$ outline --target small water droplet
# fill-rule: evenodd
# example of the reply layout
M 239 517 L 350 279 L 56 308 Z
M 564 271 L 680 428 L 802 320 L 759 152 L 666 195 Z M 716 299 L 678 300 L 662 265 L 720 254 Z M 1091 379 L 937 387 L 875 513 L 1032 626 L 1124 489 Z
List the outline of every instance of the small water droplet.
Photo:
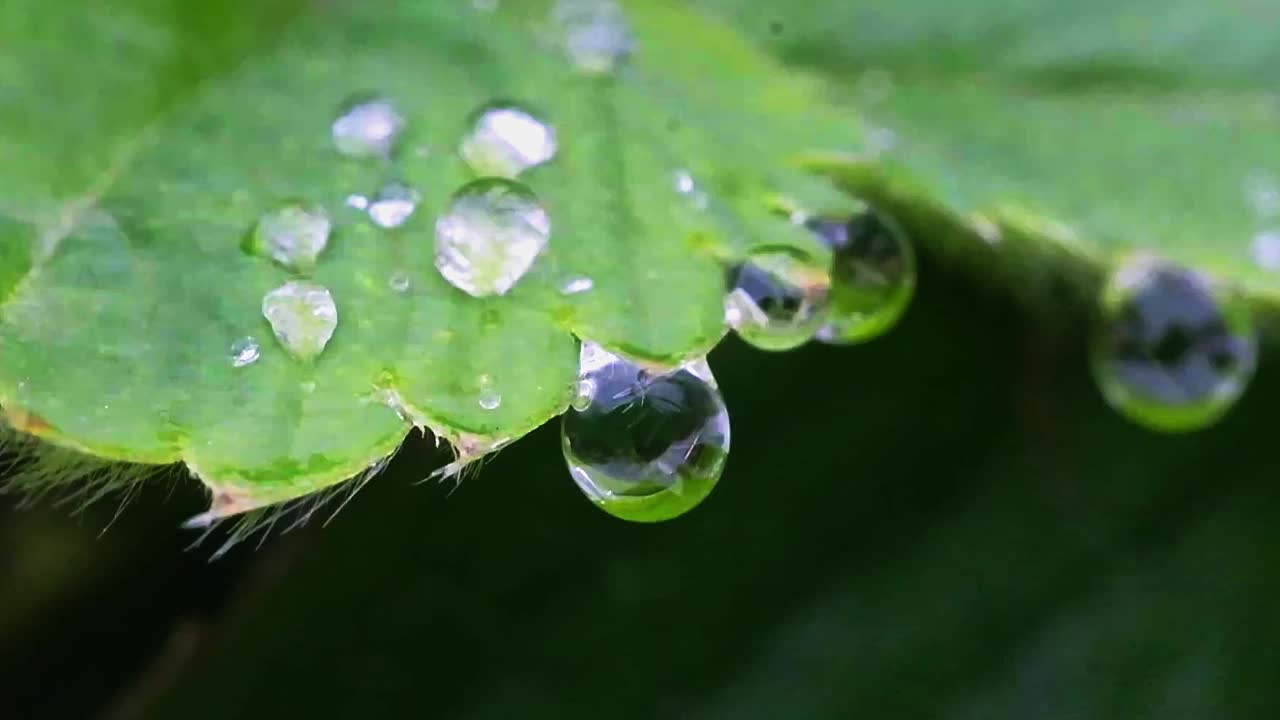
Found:
M 311 379 L 307 381 L 303 381 L 300 385 L 301 390 L 306 394 L 313 394 L 317 388 L 317 383 Z
M 771 245 L 754 248 L 744 262 L 730 273 L 731 284 L 725 300 L 725 320 L 749 344 L 765 350 L 787 350 L 800 346 L 809 340 L 825 322 L 830 291 L 830 276 L 820 260 L 807 252 L 790 246 Z
M 634 42 L 626 16 L 622 8 L 616 0 L 557 0 L 553 18 L 562 32 L 564 47 L 569 59 L 580 72 L 593 75 L 611 75 L 632 54 Z
M 1257 217 L 1264 220 L 1280 216 L 1280 183 L 1273 174 L 1260 170 L 1249 173 L 1243 184 L 1247 201 Z
M 709 205 L 709 196 L 697 183 L 691 173 L 687 170 L 681 169 L 674 172 L 674 187 L 677 193 L 686 198 L 695 209 L 706 210 Z
M 500 408 L 502 401 L 502 395 L 495 389 L 493 380 L 491 376 L 487 374 L 482 374 L 479 379 L 479 395 L 478 404 L 482 409 L 491 411 Z
M 584 411 L 589 407 L 596 392 L 595 382 L 588 378 L 584 378 L 577 381 L 574 388 L 574 397 L 571 403 L 571 407 L 575 410 L 580 412 Z
M 1251 256 L 1255 264 L 1265 270 L 1275 272 L 1280 271 L 1280 230 L 1263 231 L 1256 235 L 1250 247 Z
M 1094 374 L 1106 400 L 1121 413 L 1144 427 L 1167 432 L 1183 432 L 1207 427 L 1226 413 L 1242 395 L 1256 368 L 1257 340 L 1248 302 L 1241 294 L 1200 273 L 1145 255 L 1130 259 L 1114 272 L 1101 297 L 1101 326 L 1095 335 L 1091 355 Z
M 238 368 L 244 367 L 252 364 L 256 362 L 260 359 L 260 347 L 256 339 L 250 336 L 242 338 L 234 342 L 230 348 L 230 359 L 233 367 Z
M 652 522 L 673 519 L 692 509 L 708 496 L 721 476 L 729 452 L 730 425 L 727 411 L 717 387 L 687 366 L 663 373 L 652 373 L 591 343 L 583 343 L 582 376 L 573 407 L 565 413 L 562 423 L 562 446 L 571 475 L 585 495 L 608 513 L 629 521 Z
M 407 293 L 411 286 L 411 278 L 406 272 L 394 272 L 388 280 L 388 285 L 394 292 L 401 293 Z
M 394 148 L 395 143 L 405 126 L 405 120 L 389 100 L 376 98 L 348 102 L 342 109 L 339 116 L 332 124 L 331 131 L 334 143 L 340 153 L 352 158 L 388 157 Z
M 362 211 L 367 211 L 369 205 L 369 201 L 368 197 L 360 194 L 350 194 L 345 200 L 345 204 L 351 208 Z
M 338 321 L 337 307 L 331 294 L 324 286 L 308 282 L 291 281 L 265 295 L 262 304 L 262 314 L 269 322 L 276 337 L 284 348 L 295 358 L 304 360 L 316 357 L 323 351 L 335 332 Z
M 468 165 L 479 175 L 515 178 L 527 170 L 550 161 L 555 157 L 558 149 L 554 128 L 523 109 L 510 105 L 494 105 L 475 113 L 470 130 L 462 141 L 459 152 Z
M 879 127 L 874 127 L 867 130 L 865 137 L 865 143 L 868 154 L 872 157 L 879 157 L 892 151 L 898 146 L 898 135 L 893 129 Z
M 827 217 L 811 219 L 807 225 L 822 242 L 832 249 L 831 300 L 827 323 L 815 334 L 820 341 L 836 344 L 849 344 L 863 342 L 879 336 L 894 326 L 903 314 L 914 293 L 916 278 L 915 255 L 905 232 L 890 217 L 869 211 L 851 217 Z
M 541 252 L 546 248 L 550 237 L 550 219 L 532 191 L 517 182 L 499 178 L 485 178 L 467 184 L 454 195 L 447 210 L 438 218 L 436 228 L 435 265 L 445 279 L 459 289 L 475 297 L 505 294 L 528 272 Z
M 594 287 L 594 282 L 591 278 L 584 276 L 572 276 L 564 281 L 561 285 L 560 290 L 563 295 L 573 295 L 591 291 Z
M 257 254 L 264 254 L 283 266 L 296 271 L 305 272 L 313 269 L 319 256 L 327 246 L 332 226 L 329 217 L 323 210 L 298 203 L 289 203 L 263 215 L 255 225 L 251 238 L 250 249 Z
M 385 229 L 392 229 L 400 227 L 413 215 L 420 200 L 420 195 L 416 190 L 403 184 L 394 182 L 386 185 L 378 192 L 368 207 L 369 218 L 377 225 Z

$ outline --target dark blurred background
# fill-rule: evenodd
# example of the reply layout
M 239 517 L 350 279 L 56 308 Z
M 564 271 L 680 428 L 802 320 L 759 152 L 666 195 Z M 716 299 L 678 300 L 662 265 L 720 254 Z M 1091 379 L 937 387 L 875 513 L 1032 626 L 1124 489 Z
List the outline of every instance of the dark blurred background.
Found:
M 711 499 L 686 517 L 657 527 L 624 524 L 591 507 L 565 473 L 555 422 L 502 453 L 457 489 L 416 482 L 446 458 L 417 439 L 331 523 L 246 543 L 211 563 L 218 538 L 187 550 L 196 536 L 177 527 L 205 501 L 193 481 L 159 480 L 117 518 L 114 498 L 77 515 L 48 501 L 20 510 L 15 496 L 0 501 L 0 716 L 129 718 L 354 717 L 511 718 L 1196 718 L 1275 718 L 1280 635 L 1274 409 L 1277 386 L 1266 365 L 1239 408 L 1217 427 L 1189 437 L 1159 437 L 1132 427 L 1105 407 L 1087 374 L 1082 316 L 1034 317 L 925 262 L 917 300 L 899 328 L 869 346 L 764 354 L 727 339 L 711 359 L 733 416 L 734 445 L 725 477 Z

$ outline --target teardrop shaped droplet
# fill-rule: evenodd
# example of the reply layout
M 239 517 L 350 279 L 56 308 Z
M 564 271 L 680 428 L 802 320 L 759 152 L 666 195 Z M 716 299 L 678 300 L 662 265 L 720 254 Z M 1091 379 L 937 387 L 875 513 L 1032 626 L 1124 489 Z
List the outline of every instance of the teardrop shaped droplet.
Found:
M 229 353 L 231 363 L 234 368 L 242 368 L 257 362 L 260 358 L 260 347 L 256 339 L 250 336 L 239 339 L 231 345 Z
M 761 349 L 778 351 L 792 349 L 806 343 L 825 322 L 829 299 L 830 277 L 822 260 L 801 249 L 783 245 L 771 245 L 754 248 L 743 263 L 730 272 L 730 288 L 725 300 L 725 320 L 745 342 Z
M 484 108 L 473 117 L 471 129 L 464 138 L 459 149 L 460 154 L 475 173 L 484 176 L 515 178 L 530 169 L 548 162 L 554 158 L 558 149 L 555 131 L 551 126 L 528 112 L 516 106 L 503 104 Z
M 709 495 L 722 474 L 730 444 L 730 418 L 708 367 L 703 359 L 666 373 L 652 373 L 591 343 L 583 344 L 581 370 L 575 401 L 562 420 L 562 447 L 572 477 L 586 496 L 607 512 L 622 519 L 639 522 L 656 522 L 672 519 L 689 511 Z
M 349 101 L 332 124 L 331 131 L 334 144 L 341 154 L 354 158 L 389 157 L 406 124 L 403 117 L 391 101 L 380 98 Z
M 632 53 L 634 42 L 626 16 L 622 8 L 616 0 L 557 0 L 553 19 L 561 32 L 565 50 L 569 59 L 581 73 L 593 75 L 606 75 L 614 73 Z
M 395 292 L 400 293 L 407 293 L 411 287 L 412 282 L 410 277 L 406 272 L 398 271 L 391 275 L 388 281 L 388 287 Z
M 495 387 L 492 377 L 488 375 L 482 375 L 479 382 L 479 387 L 480 391 L 478 403 L 482 409 L 491 411 L 496 410 L 502 405 L 502 397 Z
M 438 218 L 436 228 L 435 265 L 445 279 L 460 290 L 477 297 L 505 294 L 530 270 L 538 256 L 547 246 L 550 236 L 550 219 L 534 194 L 524 185 L 503 178 L 484 178 L 465 185 L 454 196 L 445 212 Z
M 369 203 L 367 212 L 373 223 L 385 229 L 392 229 L 400 227 L 414 214 L 420 200 L 420 194 L 411 187 L 397 182 L 386 184 Z
M 322 209 L 293 201 L 265 214 L 258 220 L 249 239 L 248 248 L 253 253 L 267 256 L 281 265 L 297 272 L 307 272 L 314 268 L 318 258 L 327 246 L 332 226 L 330 218 Z
M 338 315 L 336 304 L 329 290 L 320 285 L 307 282 L 291 281 L 265 295 L 262 304 L 262 314 L 268 321 L 276 337 L 284 348 L 294 357 L 301 360 L 307 360 L 318 356 L 325 348 L 336 330 Z
M 1220 284 L 1204 274 L 1146 255 L 1130 259 L 1111 276 L 1101 298 L 1101 325 L 1094 338 L 1091 355 L 1095 377 L 1107 401 L 1122 414 L 1141 425 L 1158 431 L 1183 432 L 1207 427 L 1224 415 L 1237 402 L 1254 374 L 1257 356 L 1256 332 L 1247 300 L 1235 290 Z
M 896 324 L 910 303 L 916 285 L 916 269 L 914 252 L 904 231 L 890 217 L 869 210 L 851 218 L 825 217 L 808 219 L 806 226 L 833 251 L 831 275 L 831 299 L 827 322 L 815 335 L 820 341 L 835 344 L 850 344 L 864 342 L 882 335 Z

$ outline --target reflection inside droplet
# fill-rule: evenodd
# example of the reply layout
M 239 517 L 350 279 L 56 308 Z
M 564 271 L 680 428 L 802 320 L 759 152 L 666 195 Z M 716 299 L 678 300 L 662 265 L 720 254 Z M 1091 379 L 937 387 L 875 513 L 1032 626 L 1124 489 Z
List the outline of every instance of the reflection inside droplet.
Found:
M 583 345 L 582 373 L 571 409 L 565 413 L 562 425 L 562 444 L 571 475 L 583 493 L 605 511 L 627 520 L 646 522 L 668 520 L 687 512 L 708 496 L 721 475 L 729 449 L 729 416 L 709 370 L 702 359 L 665 373 L 652 373 L 589 342 Z

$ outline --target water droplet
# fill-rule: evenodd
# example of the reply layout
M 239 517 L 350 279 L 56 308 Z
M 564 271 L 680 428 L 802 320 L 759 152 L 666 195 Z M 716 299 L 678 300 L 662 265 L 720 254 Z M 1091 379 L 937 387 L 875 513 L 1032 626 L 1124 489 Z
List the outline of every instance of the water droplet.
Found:
M 552 127 L 524 110 L 510 105 L 496 105 L 484 109 L 475 115 L 471 129 L 461 143 L 460 154 L 470 167 L 479 175 L 515 178 L 527 170 L 550 161 L 555 157 L 558 147 L 555 133 Z
M 393 229 L 402 226 L 414 213 L 420 200 L 420 195 L 416 190 L 400 183 L 390 183 L 383 187 L 368 206 L 368 215 L 376 225 L 386 229 Z
M 563 33 L 564 46 L 570 60 L 580 72 L 595 75 L 605 75 L 613 73 L 632 54 L 634 42 L 624 11 L 616 0 L 557 0 L 554 12 L 554 19 Z
M 1280 271 L 1280 230 L 1263 231 L 1255 236 L 1250 248 L 1251 255 L 1255 264 L 1265 270 L 1275 272 Z
M 345 200 L 345 204 L 351 208 L 362 211 L 367 211 L 369 204 L 369 200 L 366 196 L 358 194 L 350 194 Z
M 677 193 L 686 198 L 695 209 L 704 210 L 709 206 L 709 196 L 697 183 L 691 173 L 687 170 L 682 169 L 676 171 L 674 175 L 674 187 Z
M 1269 219 L 1280 215 L 1280 182 L 1269 172 L 1259 170 L 1250 173 L 1244 180 L 1244 189 L 1248 203 L 1256 215 L 1261 219 Z
M 491 411 L 500 408 L 502 401 L 502 395 L 494 389 L 492 378 L 488 375 L 482 375 L 479 382 L 480 392 L 478 403 L 482 409 Z
M 313 380 L 309 380 L 307 381 L 303 381 L 300 385 L 301 390 L 306 394 L 313 394 L 317 388 L 317 383 Z
M 596 390 L 595 382 L 587 377 L 576 382 L 574 389 L 574 397 L 571 403 L 571 407 L 575 410 L 581 412 L 586 410 L 590 405 L 595 394 Z
M 725 300 L 725 320 L 749 344 L 765 350 L 787 350 L 800 346 L 809 340 L 825 321 L 830 288 L 830 276 L 820 260 L 807 252 L 790 246 L 773 245 L 757 247 L 749 253 L 747 260 L 730 273 L 731 286 Z
M 350 102 L 344 106 L 339 117 L 333 122 L 331 130 L 334 143 L 340 153 L 352 158 L 385 157 L 390 155 L 398 137 L 405 127 L 405 120 L 389 100 L 377 98 Z
M 256 362 L 260 359 L 260 346 L 254 337 L 244 337 L 234 342 L 230 348 L 230 359 L 233 367 L 238 368 L 244 367 L 252 364 Z
M 262 314 L 269 322 L 276 337 L 284 348 L 295 358 L 304 360 L 316 357 L 323 351 L 333 335 L 338 321 L 337 307 L 331 294 L 325 287 L 307 282 L 291 281 L 265 295 L 262 304 Z
M 1247 300 L 1233 289 L 1220 285 L 1206 275 L 1146 255 L 1128 260 L 1113 274 L 1103 292 L 1101 303 L 1102 324 L 1095 336 L 1091 355 L 1095 376 L 1107 401 L 1123 415 L 1151 429 L 1169 432 L 1190 431 L 1208 426 L 1225 414 L 1241 395 L 1255 371 L 1258 344 Z
M 719 391 L 704 364 L 699 362 L 664 373 L 652 373 L 591 343 L 583 344 L 582 377 L 573 407 L 565 413 L 562 423 L 562 446 L 572 477 L 587 497 L 613 516 L 642 523 L 668 520 L 684 514 L 707 497 L 719 479 L 729 452 L 730 428 L 729 417 Z
M 540 253 L 545 249 L 550 237 L 550 219 L 532 191 L 517 182 L 499 178 L 485 178 L 466 185 L 455 194 L 445 213 L 438 218 L 436 226 L 435 265 L 443 277 L 454 286 L 475 297 L 505 294 L 527 273 Z
M 594 287 L 594 282 L 591 278 L 584 276 L 572 276 L 564 281 L 561 285 L 560 290 L 563 295 L 573 295 L 591 291 Z
M 401 293 L 407 293 L 411 286 L 411 279 L 407 273 L 403 272 L 394 272 L 388 280 L 388 285 L 394 292 Z
M 283 266 L 296 271 L 304 272 L 314 268 L 316 261 L 327 245 L 331 230 L 331 221 L 323 210 L 298 203 L 289 203 L 262 216 L 258 221 L 251 236 L 250 250 L 258 254 L 264 254 Z
M 809 221 L 808 226 L 833 252 L 831 276 L 831 300 L 827 322 L 815 335 L 822 342 L 841 344 L 864 342 L 882 334 L 895 325 L 904 312 L 914 293 L 916 272 L 914 252 L 904 231 L 889 217 L 870 211 L 848 218 L 816 218 Z

